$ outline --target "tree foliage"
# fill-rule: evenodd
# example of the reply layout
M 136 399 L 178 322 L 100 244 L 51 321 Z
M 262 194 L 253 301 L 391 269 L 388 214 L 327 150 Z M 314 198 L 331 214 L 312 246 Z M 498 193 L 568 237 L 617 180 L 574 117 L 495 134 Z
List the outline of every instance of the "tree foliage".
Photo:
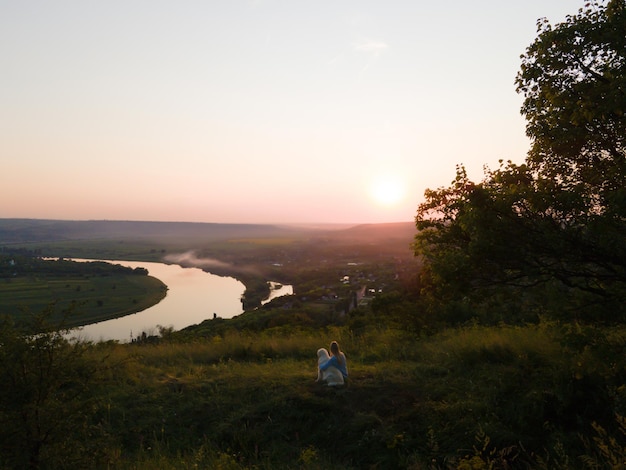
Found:
M 415 250 L 428 263 L 424 275 L 430 286 L 429 292 L 439 299 L 469 302 L 479 305 L 495 304 L 500 310 L 514 298 L 517 312 L 562 313 L 619 319 L 626 319 L 623 305 L 626 292 L 626 120 L 626 8 L 625 1 L 593 2 L 555 27 L 545 20 L 538 21 L 538 37 L 522 57 L 522 66 L 517 78 L 517 90 L 526 96 L 521 112 L 527 119 L 527 134 L 531 137 L 532 147 L 524 163 L 501 162 L 497 170 L 487 170 L 480 183 L 470 181 L 463 166 L 458 166 L 456 178 L 449 187 L 425 191 L 425 201 L 417 208 Z
M 0 321 L 0 407 L 0 468 L 86 468 L 97 451 L 103 437 L 102 429 L 92 421 L 97 409 L 94 388 L 101 365 L 86 355 L 90 344 L 80 341 L 71 341 L 65 338 L 67 330 L 51 326 L 48 322 L 53 306 L 48 311 L 34 316 L 29 329 L 17 328 L 8 317 Z
M 538 37 L 522 57 L 522 64 L 516 80 L 517 90 L 525 96 L 521 112 L 527 118 L 527 135 L 533 140 L 527 161 L 533 170 L 555 182 L 561 191 L 572 191 L 580 196 L 579 211 L 591 214 L 605 214 L 624 217 L 626 192 L 626 8 L 624 0 L 610 0 L 606 6 L 599 2 L 590 2 L 575 15 L 567 17 L 566 21 L 553 27 L 545 18 L 538 22 Z

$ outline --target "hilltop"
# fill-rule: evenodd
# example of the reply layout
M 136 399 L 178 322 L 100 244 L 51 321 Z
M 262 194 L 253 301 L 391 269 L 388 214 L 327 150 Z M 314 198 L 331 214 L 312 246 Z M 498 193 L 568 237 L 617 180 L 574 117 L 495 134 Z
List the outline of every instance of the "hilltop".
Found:
M 250 224 L 233 224 L 174 222 L 126 221 L 93 220 L 77 221 L 34 219 L 0 219 L 0 243 L 51 242 L 69 240 L 97 240 L 121 238 L 144 239 L 199 238 L 213 239 L 238 237 L 277 236 L 291 232 L 289 228 L 272 225 Z
M 306 225 L 272 224 L 236 224 L 185 222 L 91 220 L 13 219 L 0 219 L 0 244 L 44 242 L 55 242 L 71 240 L 101 240 L 127 238 L 132 239 L 160 240 L 187 239 L 211 241 L 216 240 L 246 238 L 258 238 L 294 236 L 327 237 L 338 239 L 349 239 L 374 240 L 412 237 L 415 227 L 413 222 L 351 225 L 339 224 Z

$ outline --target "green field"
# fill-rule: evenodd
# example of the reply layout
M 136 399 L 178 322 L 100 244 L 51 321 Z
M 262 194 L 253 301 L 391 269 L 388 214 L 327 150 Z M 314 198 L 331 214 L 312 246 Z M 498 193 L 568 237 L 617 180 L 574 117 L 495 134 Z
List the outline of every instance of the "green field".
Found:
M 0 279 L 0 314 L 13 317 L 16 321 L 25 320 L 29 313 L 39 313 L 54 305 L 53 321 L 62 321 L 64 326 L 71 327 L 89 324 L 138 312 L 158 303 L 166 294 L 167 288 L 159 279 L 130 270 L 126 270 L 103 263 L 97 263 L 45 262 L 41 260 L 29 261 L 20 261 L 15 268 L 15 275 L 5 276 Z

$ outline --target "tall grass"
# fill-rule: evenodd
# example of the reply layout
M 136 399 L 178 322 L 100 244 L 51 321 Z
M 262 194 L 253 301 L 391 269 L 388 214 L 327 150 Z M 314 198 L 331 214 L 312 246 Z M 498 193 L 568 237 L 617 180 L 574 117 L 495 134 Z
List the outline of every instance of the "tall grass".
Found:
M 430 361 L 442 364 L 451 363 L 467 367 L 489 364 L 509 364 L 524 367 L 546 365 L 554 361 L 557 356 L 561 353 L 563 348 L 555 336 L 556 332 L 547 325 L 518 327 L 510 326 L 495 327 L 474 326 L 456 329 L 449 329 L 438 335 L 431 341 L 424 342 L 421 351 L 428 356 Z
M 102 384 L 102 399 L 110 405 L 104 420 L 120 444 L 110 449 L 118 468 L 360 468 L 371 466 L 383 468 L 489 468 L 507 465 L 514 468 L 587 468 L 585 462 L 608 462 L 625 447 L 613 416 L 626 406 L 626 395 L 623 378 L 626 362 L 619 354 L 626 349 L 625 331 L 591 329 L 551 324 L 522 327 L 469 327 L 447 330 L 429 337 L 416 337 L 402 330 L 372 326 L 355 332 L 346 327 L 304 330 L 269 329 L 256 334 L 234 329 L 194 339 L 188 335 L 155 344 L 101 344 L 92 353 L 106 357 L 112 366 L 108 384 Z M 338 391 L 316 383 L 316 350 L 337 339 L 348 356 L 350 374 L 348 386 Z M 336 436 L 341 436 L 341 453 L 336 453 Z

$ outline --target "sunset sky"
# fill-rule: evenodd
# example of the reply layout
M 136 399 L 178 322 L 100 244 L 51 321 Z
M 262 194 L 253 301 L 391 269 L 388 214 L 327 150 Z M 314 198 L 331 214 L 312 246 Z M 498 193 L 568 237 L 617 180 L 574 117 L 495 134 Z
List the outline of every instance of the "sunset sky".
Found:
M 457 164 L 465 164 L 472 178 L 481 179 L 484 164 L 496 168 L 500 159 L 522 162 L 529 147 L 514 81 L 522 54 L 536 36 L 536 20 L 544 16 L 555 24 L 584 5 L 583 0 L 467 1 L 268 0 L 178 1 L 138 0 L 116 1 L 0 1 L 0 217 L 262 223 L 370 223 L 412 221 L 425 189 L 450 184 Z

